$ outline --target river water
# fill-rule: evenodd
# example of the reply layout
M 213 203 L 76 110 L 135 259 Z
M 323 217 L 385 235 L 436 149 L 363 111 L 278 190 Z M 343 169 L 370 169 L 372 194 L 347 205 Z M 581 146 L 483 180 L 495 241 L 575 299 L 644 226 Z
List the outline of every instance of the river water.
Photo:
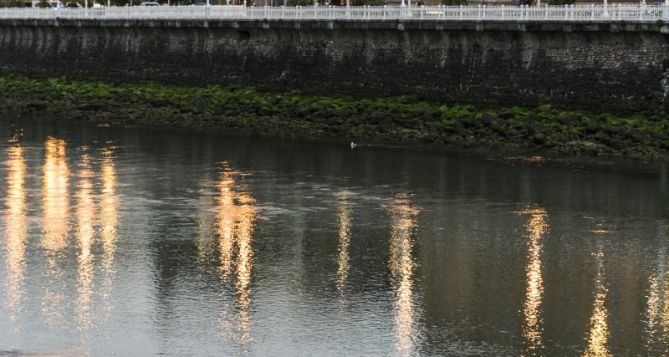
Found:
M 365 146 L 352 149 L 347 144 L 321 144 L 213 134 L 190 134 L 6 118 L 0 124 L 0 353 L 76 355 L 344 355 L 662 355 L 669 347 L 669 230 L 666 169 L 659 165 L 613 165 L 604 163 L 592 168 L 537 159 L 503 159 Z

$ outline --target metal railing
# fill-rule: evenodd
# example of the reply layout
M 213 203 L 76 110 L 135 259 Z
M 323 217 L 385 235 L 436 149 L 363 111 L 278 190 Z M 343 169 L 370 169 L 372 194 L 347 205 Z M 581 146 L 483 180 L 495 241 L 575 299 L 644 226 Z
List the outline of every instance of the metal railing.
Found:
M 643 22 L 652 23 L 660 20 L 669 21 L 669 1 L 661 5 L 606 5 L 522 6 L 409 6 L 392 7 L 388 6 L 374 7 L 370 6 L 348 7 L 317 6 L 301 7 L 192 6 L 128 7 L 74 8 L 45 9 L 41 8 L 0 8 L 0 19 L 88 19 L 111 20 L 177 20 L 181 19 L 196 20 L 358 20 L 386 21 L 401 20 L 446 21 L 544 21 L 549 22 L 572 21 L 595 22 Z

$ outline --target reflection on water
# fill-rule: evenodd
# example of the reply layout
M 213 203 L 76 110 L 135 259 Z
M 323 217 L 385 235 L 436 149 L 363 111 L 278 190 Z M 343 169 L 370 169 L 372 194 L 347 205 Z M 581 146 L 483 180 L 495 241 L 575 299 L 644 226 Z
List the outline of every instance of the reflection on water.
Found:
M 7 196 L 5 214 L 5 243 L 7 272 L 5 294 L 5 304 L 12 312 L 11 319 L 15 319 L 20 306 L 23 294 L 23 278 L 25 267 L 25 257 L 27 230 L 26 213 L 26 199 L 25 184 L 26 166 L 24 160 L 24 151 L 17 138 L 15 138 L 10 142 L 10 146 L 7 150 Z
M 650 174 L 568 170 L 549 160 L 542 166 L 480 160 L 475 158 L 372 148 L 340 150 L 339 146 L 267 142 L 256 138 L 193 137 L 108 128 L 65 129 L 36 124 L 21 137 L 8 142 L 16 131 L 0 124 L 0 342 L 0 353 L 72 355 L 208 355 L 476 355 L 665 355 L 669 344 L 669 267 L 666 197 L 659 194 L 659 179 Z
M 526 229 L 528 237 L 528 255 L 526 269 L 526 279 L 527 283 L 523 311 L 524 319 L 522 332 L 526 349 L 525 352 L 529 355 L 541 355 L 543 347 L 543 322 L 541 308 L 544 291 L 542 269 L 542 236 L 548 232 L 547 213 L 543 208 L 529 208 L 520 212 L 521 214 L 529 216 L 529 220 L 526 225 Z
M 113 148 L 108 146 L 101 150 L 102 158 L 100 172 L 101 170 L 102 190 L 100 200 L 100 219 L 101 229 L 100 233 L 103 250 L 103 259 L 102 263 L 103 271 L 103 280 L 101 293 L 103 297 L 107 298 L 111 292 L 114 269 L 114 259 L 116 250 L 117 242 L 118 208 L 119 202 L 116 191 L 117 182 L 114 161 L 114 152 Z
M 79 249 L 78 260 L 78 286 L 77 313 L 79 320 L 78 327 L 81 329 L 86 329 L 90 327 L 91 320 L 90 311 L 91 297 L 93 286 L 93 256 L 92 249 L 94 234 L 94 226 L 95 205 L 93 200 L 92 185 L 93 172 L 91 168 L 90 158 L 87 152 L 83 152 L 79 165 L 78 176 L 79 181 L 76 194 L 77 204 L 76 214 L 77 224 L 77 240 Z
M 69 212 L 70 198 L 68 188 L 70 174 L 67 163 L 66 142 L 60 139 L 49 137 L 45 143 L 45 162 L 42 169 L 42 211 L 43 217 L 42 228 L 43 232 L 42 239 L 42 245 L 46 250 L 46 273 L 48 280 L 42 300 L 42 312 L 51 327 L 61 327 L 65 326 L 67 315 L 63 310 L 67 303 L 66 297 L 64 273 L 58 265 L 58 254 L 68 246 Z
M 42 201 L 44 234 L 42 240 L 44 248 L 51 251 L 56 251 L 64 249 L 67 245 L 67 239 L 69 215 L 69 203 L 68 184 L 70 175 L 67 163 L 66 150 L 66 141 L 50 137 L 45 141 L 45 162 L 43 168 Z
M 412 204 L 410 195 L 398 195 L 389 206 L 391 217 L 390 253 L 389 264 L 392 282 L 395 293 L 394 309 L 396 330 L 396 350 L 401 353 L 411 353 L 414 348 L 414 306 L 413 287 L 414 281 L 413 234 L 417 225 L 416 220 L 419 210 Z
M 608 310 L 605 304 L 607 298 L 608 290 L 605 273 L 603 248 L 600 241 L 598 244 L 597 251 L 593 253 L 595 259 L 596 269 L 596 275 L 594 285 L 594 297 L 593 310 L 590 319 L 590 329 L 588 333 L 586 350 L 583 356 L 609 356 L 610 354 L 608 347 L 609 334 L 608 321 Z
M 232 336 L 238 343 L 247 344 L 251 339 L 251 319 L 249 310 L 251 306 L 251 281 L 254 255 L 252 243 L 252 238 L 256 214 L 255 200 L 235 181 L 244 176 L 239 172 L 230 170 L 227 164 L 223 166 L 217 186 L 218 190 L 216 213 L 216 229 L 219 235 L 220 263 L 220 269 L 221 277 L 224 283 L 228 282 L 232 273 L 236 269 L 235 286 L 237 300 L 236 332 Z M 222 324 L 226 331 L 231 325 L 229 319 L 224 316 Z
M 118 219 L 117 214 L 118 198 L 116 192 L 116 175 L 113 160 L 113 151 L 109 148 L 104 148 L 101 152 L 102 159 L 99 173 L 94 168 L 94 157 L 88 147 L 82 146 L 72 178 L 76 183 L 71 199 L 69 183 L 72 174 L 68 169 L 66 143 L 63 139 L 48 137 L 45 143 L 45 161 L 42 168 L 42 246 L 45 250 L 45 273 L 46 281 L 42 298 L 42 312 L 47 322 L 54 328 L 63 327 L 68 324 L 70 312 L 69 306 L 73 307 L 77 319 L 76 327 L 82 331 L 90 328 L 94 319 L 108 315 L 109 306 L 101 306 L 93 313 L 93 296 L 96 292 L 105 297 L 111 293 L 111 283 L 114 275 L 113 264 L 117 241 L 117 231 Z M 102 243 L 102 271 L 100 284 L 96 284 L 95 261 L 94 249 L 98 237 Z M 68 283 L 69 267 L 76 266 L 76 289 Z M 67 250 L 76 250 L 76 265 L 72 260 Z M 68 241 L 71 233 L 76 243 L 70 247 Z M 71 200 L 73 204 L 73 217 L 69 217 Z M 99 182 L 99 193 L 96 188 Z
M 660 354 L 667 351 L 669 347 L 669 294 L 667 262 L 667 225 L 663 222 L 658 223 L 658 230 L 657 235 L 661 245 L 657 255 L 657 265 L 650 277 L 647 298 L 647 309 L 645 313 L 645 344 L 649 351 L 655 354 Z
M 351 209 L 349 199 L 350 193 L 347 191 L 339 191 L 337 194 L 337 214 L 339 223 L 338 238 L 338 257 L 337 261 L 338 265 L 337 272 L 337 289 L 341 295 L 343 295 L 346 283 L 348 277 L 349 263 L 350 225 L 351 227 Z

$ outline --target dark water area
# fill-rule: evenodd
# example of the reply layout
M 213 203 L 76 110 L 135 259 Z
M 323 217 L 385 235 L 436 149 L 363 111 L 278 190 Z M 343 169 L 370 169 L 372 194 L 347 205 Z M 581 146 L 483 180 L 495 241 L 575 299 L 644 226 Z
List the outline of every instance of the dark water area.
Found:
M 493 159 L 476 156 L 360 146 L 295 142 L 274 139 L 114 128 L 4 117 L 0 124 L 0 352 L 69 355 L 429 355 L 664 355 L 669 348 L 669 226 L 667 170 L 664 164 L 597 165 L 590 167 L 541 160 Z

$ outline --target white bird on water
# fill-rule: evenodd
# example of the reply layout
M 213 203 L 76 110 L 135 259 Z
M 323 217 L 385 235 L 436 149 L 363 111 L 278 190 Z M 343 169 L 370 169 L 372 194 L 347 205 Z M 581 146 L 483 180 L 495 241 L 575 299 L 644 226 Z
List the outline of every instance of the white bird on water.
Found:
M 352 141 L 351 141 L 350 145 L 351 149 L 355 149 L 353 148 L 357 147 L 357 144 Z

